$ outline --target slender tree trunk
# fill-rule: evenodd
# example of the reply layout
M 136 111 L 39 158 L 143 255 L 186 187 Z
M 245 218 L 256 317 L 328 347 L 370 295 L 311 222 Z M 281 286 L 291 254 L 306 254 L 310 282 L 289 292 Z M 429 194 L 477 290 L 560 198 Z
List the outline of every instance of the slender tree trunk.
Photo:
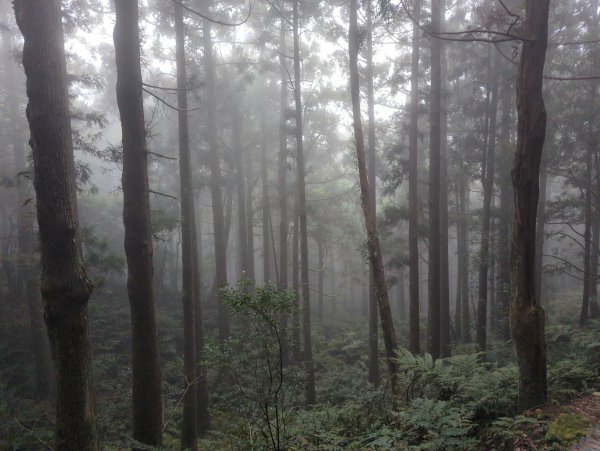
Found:
M 246 202 L 246 193 L 244 169 L 242 158 L 242 130 L 241 111 L 235 108 L 232 112 L 232 146 L 234 151 L 236 175 L 237 201 L 238 233 L 238 250 L 239 280 L 247 278 L 248 264 L 248 241 Z
M 406 313 L 405 284 L 405 270 L 403 266 L 399 271 L 398 282 L 398 310 L 400 318 L 404 318 Z
M 419 275 L 418 222 L 418 131 L 419 73 L 420 31 L 417 24 L 420 20 L 421 0 L 414 0 L 413 23 L 412 40 L 411 82 L 410 105 L 409 157 L 409 283 L 410 308 L 409 317 L 409 350 L 414 354 L 418 354 L 420 350 L 420 339 L 419 322 L 420 318 L 419 297 Z
M 303 357 L 306 374 L 306 404 L 311 405 L 315 403 L 316 399 L 314 368 L 312 352 L 311 325 L 308 258 L 308 242 L 305 181 L 305 166 L 303 146 L 303 135 L 301 87 L 299 18 L 299 0 L 293 0 L 293 23 L 294 45 L 294 83 L 295 103 L 296 137 L 297 147 L 296 151 L 298 187 L 298 209 L 299 223 L 301 284 L 303 327 Z
M 547 399 L 546 350 L 544 332 L 545 315 L 535 296 L 535 243 L 536 217 L 539 193 L 539 173 L 546 128 L 546 113 L 542 94 L 543 74 L 548 35 L 549 0 L 527 0 L 523 33 L 529 40 L 523 42 L 517 82 L 517 100 L 518 122 L 517 148 L 512 171 L 515 205 L 515 215 L 511 251 L 511 304 L 510 319 L 511 331 L 519 369 L 518 409 L 521 411 L 544 403 Z
M 397 391 L 397 364 L 395 360 L 395 352 L 398 346 L 389 302 L 383 262 L 376 222 L 375 212 L 371 203 L 370 190 L 375 180 L 369 182 L 367 171 L 364 144 L 360 105 L 360 93 L 358 63 L 358 47 L 359 41 L 357 15 L 357 0 L 351 0 L 350 6 L 349 43 L 349 53 L 350 87 L 352 100 L 353 124 L 360 183 L 361 201 L 367 234 L 367 241 L 369 261 L 374 277 L 377 299 L 389 369 L 392 380 L 392 390 Z
M 366 82 L 368 113 L 368 147 L 367 151 L 368 155 L 367 162 L 368 176 L 370 184 L 370 201 L 375 215 L 377 214 L 376 201 L 376 155 L 375 118 L 374 109 L 375 105 L 374 96 L 373 63 L 372 26 L 372 0 L 367 0 L 366 3 L 367 28 L 366 33 Z M 378 385 L 380 381 L 378 346 L 378 320 L 376 292 L 373 269 L 369 267 L 369 276 L 368 317 L 369 328 L 368 347 L 368 382 Z
M 271 262 L 270 257 L 271 253 L 269 248 L 270 242 L 270 210 L 268 186 L 267 154 L 266 141 L 266 124 L 265 113 L 263 109 L 261 112 L 261 169 L 262 191 L 262 230 L 263 234 L 262 238 L 263 254 L 263 277 L 264 282 L 271 281 Z
M 292 317 L 292 357 L 294 362 L 299 363 L 301 358 L 300 345 L 300 306 L 299 291 L 300 287 L 299 282 L 299 228 L 298 205 L 298 197 L 297 192 L 294 195 L 294 216 L 293 225 L 292 248 L 292 288 L 294 292 L 294 307 Z
M 448 232 L 449 227 L 448 220 L 448 179 L 447 156 L 448 127 L 447 96 L 447 68 L 445 44 L 442 44 L 441 53 L 441 78 L 440 101 L 440 212 L 440 353 L 441 357 L 449 357 L 451 341 L 450 334 L 450 300 L 449 277 Z M 445 30 L 445 0 L 440 0 L 440 29 Z
M 319 263 L 318 272 L 318 283 L 317 281 L 318 289 L 318 303 L 317 301 L 318 309 L 318 315 L 319 323 L 323 325 L 323 299 L 324 279 L 325 257 L 325 243 L 320 237 L 317 241 L 318 249 L 318 259 Z
M 460 241 L 462 234 L 462 219 L 460 199 L 460 190 L 457 183 L 455 193 L 456 228 L 457 265 L 456 266 L 457 270 L 456 285 L 455 310 L 455 326 L 454 330 L 455 334 L 455 339 L 458 341 L 462 341 L 462 332 L 463 328 L 462 321 L 462 305 L 461 300 L 462 296 L 461 285 L 463 257 L 462 252 L 464 251 Z
M 62 24 L 61 2 L 57 0 L 39 2 L 31 0 L 15 0 L 14 5 L 18 25 L 24 37 L 23 58 L 28 99 L 27 114 L 31 134 L 30 141 L 33 154 L 35 191 L 41 250 L 41 290 L 44 307 L 44 315 L 51 345 L 57 380 L 56 403 L 55 450 L 99 451 L 96 429 L 87 303 L 92 289 L 81 260 L 81 244 L 77 214 L 76 188 Z
M 254 284 L 256 280 L 255 273 L 255 262 L 254 255 L 255 257 L 254 242 L 254 219 L 253 196 L 252 173 L 252 160 L 251 153 L 247 151 L 246 156 L 246 212 L 247 218 L 246 222 L 247 236 L 247 254 L 248 262 L 247 277 Z
M 228 338 L 230 334 L 229 315 L 228 309 L 221 298 L 220 289 L 227 285 L 226 239 L 225 232 L 226 231 L 223 208 L 222 183 L 219 149 L 217 141 L 217 135 L 215 87 L 215 68 L 213 58 L 213 54 L 211 30 L 211 23 L 208 19 L 203 21 L 203 34 L 206 96 L 208 145 L 210 156 L 210 179 L 214 229 L 215 269 L 216 273 L 215 278 L 217 298 L 219 337 L 221 341 Z M 210 0 L 205 0 L 205 12 L 210 15 Z
M 498 255 L 497 290 L 498 318 L 497 325 L 499 338 L 505 341 L 510 340 L 509 319 L 510 293 L 510 247 L 509 243 L 511 215 L 511 194 L 509 174 L 510 168 L 509 164 L 503 164 L 500 168 L 499 186 L 500 196 L 500 214 L 498 226 Z M 503 149 L 509 149 L 511 142 L 510 136 L 511 118 L 511 112 L 513 107 L 511 94 L 512 84 L 504 80 L 502 90 L 502 109 L 500 138 Z
M 584 233 L 584 263 L 583 284 L 582 303 L 579 323 L 581 328 L 588 324 L 591 271 L 591 240 L 592 218 L 593 214 L 592 205 L 592 168 L 593 162 L 591 149 L 587 149 L 586 158 L 584 206 L 584 220 L 585 224 Z
M 461 321 L 462 325 L 461 340 L 464 344 L 471 342 L 471 326 L 469 296 L 469 240 L 468 227 L 469 225 L 467 207 L 466 180 L 459 180 L 459 187 L 460 215 L 460 232 L 459 241 L 461 260 L 459 263 L 459 272 L 461 276 L 460 284 L 461 288 L 461 309 L 462 317 Z
M 431 83 L 430 106 L 430 146 L 429 169 L 429 226 L 428 291 L 428 351 L 435 360 L 440 357 L 440 299 L 441 295 L 440 278 L 440 151 L 441 79 L 441 40 L 430 36 L 431 50 Z M 440 4 L 441 0 L 431 0 L 431 27 L 433 32 L 439 32 L 441 11 Z
M 598 305 L 598 291 L 597 289 L 598 279 L 600 232 L 600 210 L 596 207 L 593 213 L 592 227 L 593 241 L 592 245 L 590 270 L 591 274 L 590 287 L 590 318 L 597 318 L 600 314 L 600 309 Z M 596 177 L 596 182 L 599 180 L 598 174 L 600 169 L 600 157 L 597 151 L 594 153 Z M 595 202 L 597 202 L 600 197 L 600 184 L 596 183 L 594 191 Z
M 288 150 L 287 137 L 287 124 L 286 115 L 288 104 L 287 84 L 288 84 L 285 60 L 286 48 L 285 19 L 283 16 L 280 21 L 279 51 L 280 55 L 279 59 L 280 79 L 280 112 L 279 135 L 278 170 L 278 183 L 280 216 L 279 235 L 279 287 L 283 290 L 288 290 L 288 231 L 289 227 L 288 210 L 287 165 Z M 288 335 L 288 317 L 287 313 L 283 313 L 281 317 L 282 342 L 284 365 L 287 364 L 289 350 Z
M 489 57 L 490 85 L 488 89 L 488 115 L 489 121 L 486 126 L 487 132 L 487 143 L 482 164 L 482 184 L 484 193 L 481 232 L 481 238 L 479 272 L 479 287 L 476 324 L 476 341 L 480 352 L 485 353 L 487 348 L 487 318 L 490 242 L 490 228 L 495 166 L 496 124 L 498 97 L 498 67 L 496 53 L 490 49 Z
M 536 237 L 535 236 L 536 244 L 535 277 L 535 288 L 536 298 L 539 304 L 542 305 L 542 290 L 543 268 L 544 232 L 545 226 L 547 187 L 547 162 L 543 157 L 540 166 L 539 200 L 537 214 Z M 590 178 L 590 190 L 591 188 L 591 176 Z

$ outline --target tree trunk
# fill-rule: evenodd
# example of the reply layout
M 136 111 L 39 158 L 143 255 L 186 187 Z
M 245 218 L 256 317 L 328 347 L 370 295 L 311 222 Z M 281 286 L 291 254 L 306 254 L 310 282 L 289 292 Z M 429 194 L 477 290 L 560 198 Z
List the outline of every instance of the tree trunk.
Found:
M 318 315 L 319 323 L 323 325 L 323 301 L 324 295 L 323 291 L 324 287 L 324 279 L 325 257 L 325 243 L 320 237 L 317 241 L 318 249 L 318 259 L 319 263 L 318 270 L 318 280 L 317 284 L 318 296 Z
M 203 21 L 203 35 L 205 75 L 207 119 L 207 131 L 208 137 L 210 176 L 214 231 L 215 263 L 215 276 L 218 316 L 219 339 L 223 341 L 230 336 L 229 314 L 228 309 L 221 297 L 220 290 L 227 285 L 226 239 L 222 192 L 222 181 L 219 150 L 217 139 L 217 135 L 215 87 L 215 68 L 213 58 L 213 54 L 211 30 L 211 23 L 208 19 Z M 210 17 L 210 0 L 205 0 L 205 11 Z
M 593 228 L 592 233 L 593 236 L 592 241 L 591 262 L 590 267 L 591 278 L 590 283 L 590 317 L 595 318 L 600 315 L 600 309 L 598 303 L 598 291 L 597 289 L 598 279 L 600 232 L 600 210 L 596 207 L 593 212 L 592 227 Z M 600 168 L 600 157 L 596 151 L 594 157 L 595 160 L 596 182 L 600 180 L 598 176 Z M 596 183 L 594 192 L 595 201 L 597 202 L 600 197 L 600 184 Z
M 405 298 L 405 270 L 403 266 L 399 271 L 398 280 L 398 288 L 397 286 L 398 292 L 398 310 L 400 318 L 404 318 L 406 313 Z
M 505 341 L 510 340 L 509 319 L 510 293 L 510 248 L 509 241 L 511 225 L 511 197 L 510 180 L 508 176 L 510 169 L 509 164 L 504 164 L 499 168 L 500 174 L 499 180 L 500 202 L 500 214 L 498 226 L 498 239 L 497 246 L 498 252 L 497 269 L 497 312 L 498 316 L 497 325 L 499 338 Z M 511 112 L 513 107 L 511 94 L 512 84 L 505 82 L 502 88 L 502 109 L 500 138 L 502 145 L 502 149 L 509 149 L 510 144 Z
M 349 53 L 350 87 L 352 100 L 353 124 L 360 183 L 361 201 L 367 234 L 367 241 L 369 261 L 374 277 L 377 299 L 389 369 L 392 380 L 392 390 L 397 391 L 397 367 L 395 352 L 398 346 L 388 297 L 388 293 L 384 270 L 383 261 L 377 229 L 375 212 L 371 203 L 370 189 L 375 180 L 369 182 L 366 164 L 360 105 L 360 93 L 358 63 L 358 47 L 359 41 L 357 18 L 357 0 L 351 0 L 350 6 L 349 43 Z
M 239 280 L 247 278 L 248 262 L 248 245 L 247 241 L 248 237 L 247 226 L 246 201 L 244 166 L 242 159 L 242 125 L 241 110 L 235 109 L 231 112 L 232 118 L 232 147 L 234 152 L 236 176 L 237 200 L 238 234 L 238 260 Z
M 316 398 L 312 350 L 309 281 L 308 254 L 308 242 L 305 181 L 305 167 L 303 145 L 303 135 L 301 87 L 300 48 L 298 0 L 293 0 L 293 23 L 294 45 L 294 83 L 295 103 L 296 137 L 297 147 L 296 151 L 298 187 L 298 213 L 299 219 L 301 290 L 302 300 L 303 328 L 303 357 L 306 374 L 306 405 L 315 404 Z
M 252 173 L 252 160 L 251 153 L 247 151 L 246 156 L 246 210 L 247 218 L 246 222 L 247 238 L 247 255 L 248 261 L 247 278 L 254 284 L 256 280 L 255 273 L 255 263 L 254 258 L 255 254 L 254 247 L 254 219 L 253 196 Z
M 459 187 L 460 215 L 460 232 L 459 241 L 461 261 L 459 263 L 459 272 L 461 276 L 460 284 L 461 288 L 461 310 L 462 316 L 461 321 L 462 325 L 461 336 L 461 342 L 466 343 L 471 342 L 471 326 L 469 296 L 469 240 L 468 227 L 469 225 L 467 207 L 466 180 L 459 180 Z
M 463 256 L 462 254 L 463 248 L 460 241 L 462 234 L 462 221 L 460 197 L 460 190 L 457 183 L 455 193 L 456 230 L 456 247 L 457 251 L 456 278 L 455 314 L 455 322 L 454 333 L 456 341 L 462 341 L 462 332 L 463 328 L 462 321 L 462 305 L 461 301 L 462 297 L 462 293 L 461 288 Z
M 549 0 L 527 0 L 526 5 L 526 16 L 523 33 L 529 39 L 523 42 L 517 82 L 517 100 L 518 122 L 517 148 L 512 170 L 515 205 L 515 215 L 511 251 L 511 305 L 510 318 L 511 332 L 515 348 L 519 370 L 518 409 L 521 411 L 544 403 L 547 399 L 546 350 L 544 332 L 545 315 L 535 296 L 535 243 L 536 217 L 539 193 L 539 173 L 546 128 L 546 114 L 542 92 L 544 63 L 546 54 L 548 31 Z
M 409 350 L 414 354 L 418 354 L 420 350 L 420 338 L 419 323 L 420 319 L 419 296 L 419 273 L 418 222 L 418 110 L 419 94 L 418 90 L 419 76 L 420 31 L 418 25 L 420 20 L 421 0 L 414 0 L 412 40 L 411 83 L 410 104 L 409 158 L 409 285 L 410 308 L 409 317 Z
M 294 292 L 294 305 L 292 317 L 292 357 L 294 362 L 299 363 L 301 358 L 300 345 L 300 318 L 299 291 L 300 287 L 299 282 L 299 229 L 298 204 L 298 197 L 297 193 L 294 193 L 294 216 L 293 225 L 292 248 L 292 288 Z
M 30 128 L 34 167 L 34 181 L 41 250 L 41 291 L 44 304 L 44 315 L 51 345 L 57 380 L 56 404 L 55 449 L 79 451 L 99 450 L 96 429 L 87 303 L 92 289 L 81 260 L 81 244 L 77 214 L 76 187 L 64 48 L 64 39 L 61 20 L 61 2 L 57 0 L 41 2 L 30 0 L 15 0 L 14 5 L 18 25 L 24 37 L 23 65 L 27 79 L 26 85 L 28 98 L 27 115 Z
M 430 147 L 429 170 L 429 243 L 428 272 L 428 351 L 434 359 L 440 358 L 440 299 L 441 295 L 440 278 L 440 156 L 441 137 L 440 128 L 441 102 L 441 40 L 430 36 L 431 50 L 431 83 L 430 106 Z M 432 17 L 431 26 L 433 32 L 439 32 L 441 11 L 440 4 L 441 0 L 431 0 L 431 13 Z
M 487 347 L 487 317 L 490 243 L 490 233 L 491 211 L 492 207 L 495 164 L 496 124 L 498 97 L 498 66 L 496 52 L 490 46 L 489 55 L 490 62 L 489 67 L 488 110 L 489 121 L 486 125 L 487 133 L 486 146 L 482 166 L 482 185 L 484 193 L 481 232 L 481 237 L 479 271 L 479 286 L 476 325 L 476 340 L 479 351 L 485 354 Z
M 367 161 L 368 177 L 370 184 L 370 200 L 375 216 L 377 211 L 376 204 L 376 154 L 374 100 L 373 61 L 372 28 L 372 0 L 367 0 L 366 3 L 367 28 L 366 33 L 366 82 L 368 113 L 368 156 Z M 376 291 L 373 271 L 370 266 L 369 271 L 368 321 L 369 325 L 368 348 L 368 382 L 378 385 L 380 381 L 378 350 L 378 320 Z
M 447 67 L 445 46 L 442 42 L 441 55 L 441 78 L 440 101 L 440 353 L 441 357 L 449 357 L 451 341 L 450 336 L 450 307 L 448 237 L 448 183 L 447 152 L 448 136 L 447 87 Z M 440 29 L 445 30 L 445 0 L 440 0 Z
M 536 298 L 539 304 L 542 305 L 542 290 L 543 268 L 543 258 L 544 242 L 545 238 L 544 233 L 545 225 L 547 190 L 547 163 L 543 157 L 540 166 L 540 181 L 539 188 L 540 190 L 537 214 L 536 237 L 536 249 L 535 272 L 535 288 Z M 590 185 L 591 183 L 591 176 L 590 178 Z
M 28 201 L 33 195 L 27 178 L 22 174 L 30 170 L 27 164 L 25 141 L 23 134 L 19 132 L 20 126 L 20 121 L 15 120 L 15 115 L 8 115 L 9 125 L 8 137 L 12 145 L 14 154 L 16 195 L 15 204 L 17 220 L 18 251 L 17 256 L 17 272 L 18 300 L 26 299 L 31 330 L 31 342 L 35 365 L 35 395 L 41 399 L 51 400 L 55 391 L 55 380 L 50 353 L 50 345 L 43 318 L 43 306 L 40 294 L 38 260 L 34 246 L 36 238 L 34 234 L 35 202 Z M 17 85 L 20 79 L 15 71 L 16 65 L 11 60 L 13 52 L 13 39 L 12 32 L 8 27 L 3 30 L 4 86 L 6 86 L 6 102 L 7 112 L 18 112 Z M 0 23 L 7 23 L 7 11 L 9 7 L 8 3 L 1 11 Z
M 122 126 L 123 164 L 122 184 L 124 201 L 123 212 L 125 231 L 125 250 L 128 268 L 127 286 L 131 312 L 132 328 L 132 360 L 133 437 L 136 440 L 148 446 L 162 446 L 162 419 L 161 376 L 158 351 L 153 285 L 153 251 L 150 218 L 149 193 L 147 161 L 146 134 L 143 105 L 138 16 L 138 2 L 117 2 L 114 35 L 117 75 L 117 98 Z

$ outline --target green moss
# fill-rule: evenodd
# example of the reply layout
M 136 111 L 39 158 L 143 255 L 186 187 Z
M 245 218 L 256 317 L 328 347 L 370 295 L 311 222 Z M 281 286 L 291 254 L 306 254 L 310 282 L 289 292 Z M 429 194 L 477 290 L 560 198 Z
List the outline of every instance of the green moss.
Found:
M 552 441 L 566 443 L 572 442 L 586 435 L 590 425 L 588 420 L 580 416 L 573 414 L 561 414 L 550 424 L 545 437 L 547 441 Z

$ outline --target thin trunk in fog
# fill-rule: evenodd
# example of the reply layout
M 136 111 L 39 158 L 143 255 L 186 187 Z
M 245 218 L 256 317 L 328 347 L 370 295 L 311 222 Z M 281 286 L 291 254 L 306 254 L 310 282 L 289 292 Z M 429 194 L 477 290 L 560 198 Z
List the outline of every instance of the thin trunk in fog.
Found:
M 483 193 L 483 205 L 482 212 L 479 272 L 478 298 L 476 324 L 476 342 L 480 352 L 486 353 L 487 341 L 487 319 L 489 268 L 490 240 L 490 228 L 493 192 L 495 165 L 496 127 L 498 96 L 498 62 L 496 53 L 490 46 L 489 55 L 489 62 L 488 111 L 486 115 L 488 119 L 486 126 L 487 133 L 486 146 L 481 169 Z
M 597 288 L 598 280 L 599 256 L 600 232 L 600 208 L 594 208 L 592 223 L 592 245 L 590 271 L 591 272 L 590 289 L 590 318 L 597 318 L 600 314 L 600 309 L 598 303 L 598 292 Z M 594 185 L 594 197 L 596 203 L 600 198 L 600 179 L 598 176 L 600 168 L 600 156 L 597 151 L 594 154 L 594 163 L 596 182 Z
M 461 342 L 466 343 L 471 342 L 471 322 L 470 315 L 469 292 L 469 236 L 468 229 L 469 225 L 467 207 L 466 181 L 463 176 L 459 181 L 460 224 L 458 244 L 459 248 L 459 254 L 458 271 L 460 275 L 461 309 Z
M 450 300 L 449 277 L 448 233 L 449 226 L 448 221 L 448 177 L 447 156 L 448 134 L 447 90 L 448 86 L 447 75 L 446 45 L 442 42 L 441 55 L 440 123 L 440 357 L 449 357 L 451 340 L 450 335 Z M 441 0 L 440 5 L 440 29 L 445 31 L 445 0 Z
M 428 351 L 434 359 L 440 358 L 440 310 L 441 306 L 440 267 L 440 167 L 441 135 L 440 131 L 441 101 L 441 40 L 430 36 L 431 52 L 430 125 L 429 133 L 430 137 L 429 176 L 429 245 L 428 268 Z M 440 32 L 441 11 L 440 4 L 442 0 L 431 0 L 431 28 L 433 32 Z
M 302 302 L 303 332 L 303 357 L 306 374 L 306 404 L 311 405 L 315 403 L 316 399 L 314 368 L 312 350 L 310 303 L 308 258 L 308 242 L 305 181 L 305 166 L 303 144 L 303 129 L 301 85 L 299 14 L 299 0 L 293 0 L 293 24 L 294 46 L 294 81 L 296 132 L 296 144 L 297 178 L 299 231 L 300 251 L 300 275 Z
M 245 174 L 242 156 L 242 122 L 241 111 L 237 108 L 232 111 L 232 147 L 234 152 L 236 176 L 237 202 L 238 234 L 238 259 L 239 279 L 248 278 L 248 235 L 247 226 Z
M 323 291 L 324 287 L 324 279 L 325 257 L 325 243 L 321 238 L 317 239 L 318 251 L 318 280 L 317 284 L 318 298 L 317 307 L 318 305 L 318 315 L 319 323 L 323 325 L 323 303 L 324 295 Z
M 535 276 L 535 288 L 536 298 L 541 306 L 542 304 L 542 290 L 543 268 L 543 256 L 545 233 L 547 189 L 547 163 L 546 159 L 542 157 L 540 167 L 539 200 L 537 214 L 536 235 L 535 239 L 536 243 Z M 591 183 L 591 168 L 590 170 L 590 187 L 590 197 L 592 188 Z
M 207 129 L 209 153 L 210 181 L 213 217 L 214 231 L 215 265 L 215 276 L 219 335 L 220 341 L 228 338 L 230 334 L 229 315 L 228 309 L 221 297 L 220 290 L 227 285 L 226 240 L 226 231 L 223 207 L 221 167 L 220 162 L 220 154 L 217 139 L 215 76 L 215 69 L 213 57 L 213 46 L 211 32 L 211 24 L 210 20 L 204 20 L 202 36 L 204 49 L 205 83 L 206 106 L 207 110 Z M 211 0 L 205 0 L 205 12 L 210 16 L 210 9 Z
M 261 114 L 261 171 L 262 191 L 261 195 L 262 205 L 262 229 L 263 263 L 263 278 L 264 282 L 271 281 L 271 264 L 270 257 L 271 253 L 270 248 L 270 211 L 268 185 L 267 154 L 266 125 L 265 111 L 263 109 L 260 114 Z
M 255 274 L 255 265 L 254 256 L 255 252 L 254 247 L 254 209 L 253 204 L 252 163 L 251 153 L 247 151 L 246 156 L 246 213 L 247 217 L 246 221 L 247 241 L 247 255 L 248 261 L 247 278 L 254 283 L 256 279 Z
M 203 369 L 197 366 L 198 362 L 197 357 L 203 355 L 203 334 L 200 295 L 200 284 L 194 192 L 189 137 L 187 90 L 187 77 L 185 53 L 185 35 L 182 6 L 178 4 L 174 4 L 175 20 L 176 44 L 177 93 L 179 144 L 180 199 L 182 261 L 182 293 L 184 337 L 184 373 L 186 385 L 196 380 Z M 206 381 L 204 377 L 199 384 L 193 384 L 186 390 L 183 401 L 182 440 L 182 448 L 196 448 L 196 434 L 208 430 L 208 413 L 207 406 L 198 404 L 199 400 L 206 402 L 207 394 Z
M 367 171 L 364 144 L 360 105 L 360 92 L 358 67 L 359 39 L 357 17 L 357 0 L 350 0 L 350 18 L 348 39 L 349 43 L 349 52 L 350 88 L 352 101 L 353 121 L 353 127 L 355 142 L 361 194 L 361 204 L 365 221 L 365 226 L 367 233 L 367 243 L 370 266 L 373 272 L 377 299 L 390 375 L 392 379 L 392 390 L 397 391 L 397 367 L 395 352 L 398 346 L 388 297 L 388 293 L 384 270 L 383 260 L 377 228 L 375 212 L 371 202 L 370 190 L 375 180 L 369 182 Z
M 292 319 L 292 355 L 293 361 L 299 363 L 300 361 L 300 319 L 299 280 L 299 228 L 298 205 L 298 197 L 297 193 L 294 193 L 294 205 L 293 210 L 294 216 L 293 225 L 292 248 L 292 288 L 294 292 L 294 305 Z
M 400 318 L 404 319 L 406 314 L 405 285 L 405 270 L 403 266 L 399 271 L 398 280 L 398 286 L 397 288 L 398 292 L 397 305 Z
M 462 297 L 461 282 L 462 258 L 463 260 L 462 252 L 463 250 L 460 241 L 462 233 L 462 224 L 460 196 L 460 190 L 457 182 L 455 186 L 455 203 L 456 225 L 456 253 L 457 257 L 456 262 L 456 287 L 454 321 L 454 339 L 457 341 L 462 341 L 462 305 L 461 301 Z
M 34 182 L 41 251 L 41 291 L 44 304 L 44 315 L 51 345 L 57 380 L 56 394 L 55 449 L 86 451 L 99 449 L 96 427 L 87 305 L 92 288 L 81 260 L 81 242 L 77 217 L 76 187 L 63 35 L 61 4 L 59 0 L 36 1 L 30 0 L 15 0 L 14 7 L 18 26 L 24 36 L 23 59 L 28 100 L 27 110 L 34 167 Z
M 286 38 L 285 29 L 286 21 L 283 16 L 280 21 L 279 49 L 280 91 L 279 141 L 278 162 L 278 184 L 280 217 L 279 234 L 279 276 L 278 285 L 283 290 L 288 290 L 288 231 L 289 227 L 288 210 L 287 165 L 288 148 L 287 147 L 287 125 L 286 114 L 288 106 L 288 100 L 287 87 L 288 81 L 285 57 L 286 53 Z M 282 342 L 284 364 L 287 364 L 288 358 L 288 314 L 284 312 L 281 316 Z
M 546 112 L 542 93 L 543 73 L 548 37 L 549 0 L 528 0 L 526 4 L 526 15 L 523 32 L 530 40 L 523 41 L 517 81 L 517 100 L 518 122 L 517 148 L 512 170 L 515 205 L 515 211 L 511 251 L 511 305 L 510 318 L 511 332 L 516 353 L 519 370 L 518 406 L 519 411 L 543 404 L 547 400 L 546 349 L 544 333 L 545 312 L 535 298 L 535 245 L 536 217 L 539 193 L 539 173 L 546 128 Z
M 510 170 L 509 164 L 504 164 L 499 169 L 500 174 L 499 181 L 500 200 L 497 245 L 498 252 L 497 265 L 497 329 L 499 338 L 505 341 L 510 340 L 509 319 L 510 291 L 510 247 L 509 243 L 511 223 L 511 202 L 512 204 L 510 181 L 507 176 Z M 512 83 L 504 78 L 501 92 L 502 102 L 502 108 L 500 138 L 503 152 L 510 149 L 511 112 L 513 107 L 512 98 Z
M 420 350 L 419 311 L 419 277 L 418 232 L 418 132 L 419 74 L 420 32 L 418 24 L 420 20 L 421 0 L 414 0 L 412 40 L 410 111 L 409 148 L 409 256 L 409 295 L 410 299 L 409 306 L 409 350 L 414 354 L 418 354 Z
M 366 3 L 367 28 L 366 33 L 366 83 L 368 114 L 368 133 L 367 165 L 368 173 L 370 201 L 375 217 L 377 213 L 376 206 L 376 153 L 375 130 L 375 120 L 374 109 L 375 105 L 374 94 L 373 66 L 372 19 L 373 14 L 372 9 L 372 0 L 367 0 Z M 368 381 L 376 385 L 379 384 L 380 378 L 378 352 L 378 321 L 376 289 L 375 285 L 373 269 L 369 267 L 368 321 L 369 325 L 368 348 Z

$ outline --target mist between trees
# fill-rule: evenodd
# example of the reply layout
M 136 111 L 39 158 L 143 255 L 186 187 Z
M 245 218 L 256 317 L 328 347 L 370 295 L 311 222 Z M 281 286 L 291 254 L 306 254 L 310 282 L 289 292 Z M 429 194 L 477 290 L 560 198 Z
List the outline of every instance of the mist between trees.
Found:
M 242 2 L 199 0 L 16 0 L 0 4 L 0 243 L 3 249 L 0 276 L 0 448 L 20 450 L 181 449 L 565 449 L 600 423 L 600 312 L 597 293 L 600 240 L 600 175 L 598 85 L 600 77 L 600 10 L 597 0 L 458 2 L 439 0 L 332 1 L 268 0 Z

